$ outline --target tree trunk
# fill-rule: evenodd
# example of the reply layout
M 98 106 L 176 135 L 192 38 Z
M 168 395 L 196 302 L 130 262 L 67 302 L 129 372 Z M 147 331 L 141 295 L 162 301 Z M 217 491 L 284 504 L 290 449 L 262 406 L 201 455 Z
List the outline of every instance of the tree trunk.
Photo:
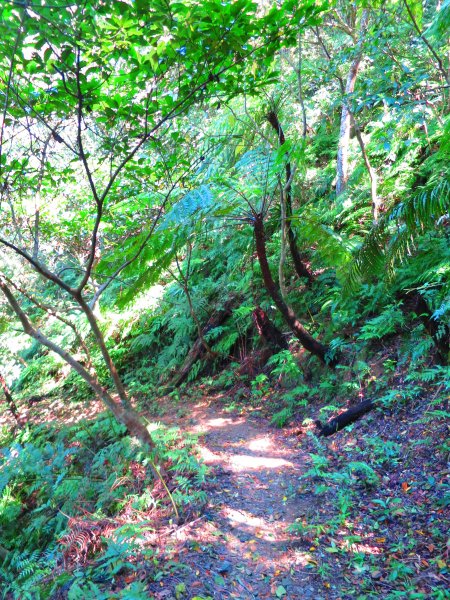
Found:
M 286 304 L 282 298 L 274 281 L 271 273 L 267 258 L 265 242 L 265 236 L 263 219 L 262 215 L 258 214 L 254 216 L 253 222 L 257 256 L 258 256 L 264 283 L 267 291 L 293 332 L 304 348 L 320 359 L 323 363 L 327 363 L 327 357 L 328 347 L 317 341 L 306 329 L 299 321 L 291 307 Z M 335 360 L 329 363 L 332 367 L 336 362 Z
M 364 162 L 369 175 L 371 186 L 372 215 L 374 224 L 377 224 L 381 205 L 381 201 L 378 197 L 377 186 L 377 175 L 375 170 L 372 166 L 370 162 L 360 128 L 352 113 L 351 118 L 355 130 L 355 134 L 359 143 Z
M 290 252 L 292 257 L 295 270 L 298 276 L 307 278 L 309 283 L 313 280 L 313 276 L 301 256 L 296 243 L 295 234 L 292 227 L 292 203 L 291 188 L 292 170 L 290 161 L 288 161 L 285 168 L 286 178 L 286 187 L 284 191 L 286 210 L 286 226 Z M 277 115 L 274 111 L 270 111 L 267 115 L 267 119 L 276 132 L 281 146 L 285 143 L 285 136 Z
M 188 354 L 179 372 L 170 383 L 168 387 L 170 390 L 178 387 L 186 380 L 193 365 L 205 355 L 206 351 L 203 341 L 206 334 L 212 329 L 220 325 L 232 314 L 232 310 L 236 302 L 236 298 L 233 298 L 225 303 L 224 307 L 214 312 L 202 330 L 202 335 L 198 337 Z M 210 357 L 212 355 L 208 353 Z
M 49 339 L 40 330 L 35 329 L 8 286 L 0 278 L 0 288 L 5 296 L 12 309 L 19 319 L 22 325 L 24 332 L 44 346 L 57 354 L 79 374 L 88 384 L 105 406 L 112 412 L 116 419 L 126 427 L 130 435 L 137 438 L 144 446 L 148 446 L 153 451 L 157 448 L 146 427 L 143 423 L 139 415 L 131 406 L 128 400 L 125 406 L 115 401 L 94 375 L 88 372 L 72 355 Z M 156 478 L 160 479 L 165 476 L 164 470 L 160 467 L 159 471 L 151 464 L 151 469 Z
M 10 411 L 19 426 L 22 426 L 20 421 L 18 408 L 13 398 L 9 388 L 2 374 L 0 372 L 0 384 L 2 388 Z
M 360 24 L 359 38 L 356 50 L 356 55 L 351 65 L 347 78 L 345 89 L 345 94 L 343 99 L 337 158 L 337 168 L 336 195 L 338 196 L 345 190 L 348 179 L 348 155 L 350 138 L 351 122 L 351 112 L 349 108 L 347 96 L 353 93 L 358 72 L 362 56 L 362 45 L 367 27 L 368 19 L 368 10 L 364 9 L 362 14 Z
M 266 343 L 272 351 L 276 352 L 290 348 L 281 331 L 272 323 L 264 310 L 258 306 L 253 311 L 252 316 L 254 323 L 259 335 Z
M 210 359 L 214 359 L 218 355 L 211 348 L 205 338 L 202 331 L 202 327 L 196 313 L 189 288 L 189 278 L 190 266 L 192 255 L 192 245 L 188 239 L 187 244 L 187 273 L 184 274 L 178 259 L 177 253 L 175 253 L 175 258 L 178 271 L 178 276 L 177 276 L 169 270 L 175 281 L 177 281 L 184 292 L 187 300 L 191 316 L 194 321 L 197 328 L 198 337 L 207 353 Z
M 106 346 L 105 340 L 98 324 L 97 319 L 93 311 L 80 295 L 74 296 L 86 316 L 92 332 L 99 347 L 103 358 L 107 366 L 121 402 L 124 407 L 131 409 L 131 405 L 122 382 L 112 359 Z

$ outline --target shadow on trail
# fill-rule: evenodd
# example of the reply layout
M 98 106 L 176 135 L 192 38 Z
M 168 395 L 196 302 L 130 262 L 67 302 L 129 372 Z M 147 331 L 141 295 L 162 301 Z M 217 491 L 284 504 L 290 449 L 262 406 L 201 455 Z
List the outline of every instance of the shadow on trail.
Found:
M 314 559 L 309 549 L 310 543 L 300 541 L 288 533 L 288 526 L 301 517 L 317 510 L 314 498 L 302 496 L 298 490 L 300 478 L 307 468 L 306 460 L 294 441 L 285 439 L 281 432 L 270 427 L 264 419 L 237 417 L 227 414 L 204 401 L 190 409 L 187 423 L 179 424 L 183 429 L 200 435 L 199 451 L 203 460 L 211 469 L 207 489 L 209 503 L 202 517 L 192 524 L 188 524 L 174 533 L 172 549 L 174 559 L 184 566 L 183 573 L 173 575 L 172 591 L 180 580 L 191 582 L 188 597 L 235 598 L 242 599 L 283 597 L 290 600 L 332 598 L 324 590 L 323 583 L 314 571 Z M 153 588 L 156 599 L 171 598 L 170 578 L 165 577 L 165 590 Z

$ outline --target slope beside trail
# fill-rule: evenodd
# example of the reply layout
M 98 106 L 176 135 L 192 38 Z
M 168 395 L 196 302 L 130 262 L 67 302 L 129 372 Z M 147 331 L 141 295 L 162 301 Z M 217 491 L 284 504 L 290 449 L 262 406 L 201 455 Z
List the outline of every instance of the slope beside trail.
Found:
M 319 578 L 313 547 L 287 531 L 288 526 L 298 518 L 306 518 L 318 510 L 317 500 L 312 494 L 301 494 L 300 476 L 308 469 L 307 456 L 299 448 L 296 438 L 286 436 L 260 417 L 230 415 L 206 399 L 189 408 L 189 416 L 178 424 L 185 430 L 200 434 L 199 449 L 202 459 L 210 468 L 207 487 L 208 502 L 200 518 L 179 528 L 169 540 L 165 540 L 164 552 L 180 564 L 180 568 L 164 579 L 164 583 L 152 585 L 151 589 L 157 599 L 169 599 L 177 597 L 176 586 L 186 586 L 185 596 L 217 599 L 234 598 L 245 600 L 254 598 L 317 599 L 333 598 L 333 586 Z

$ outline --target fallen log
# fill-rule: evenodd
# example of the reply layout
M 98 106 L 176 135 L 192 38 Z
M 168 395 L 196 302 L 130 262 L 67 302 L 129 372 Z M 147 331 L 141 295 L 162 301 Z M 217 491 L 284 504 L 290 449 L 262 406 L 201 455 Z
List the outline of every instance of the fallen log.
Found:
M 375 408 L 376 404 L 374 400 L 366 400 L 356 405 L 351 407 L 347 410 L 336 416 L 326 423 L 316 420 L 315 424 L 319 431 L 318 435 L 320 436 L 327 437 L 341 430 L 354 422 Z
M 186 380 L 193 365 L 207 353 L 202 339 L 210 330 L 222 324 L 227 318 L 231 316 L 233 308 L 236 306 L 237 302 L 236 296 L 226 302 L 220 309 L 218 309 L 211 315 L 206 324 L 202 329 L 202 338 L 199 337 L 194 344 L 186 357 L 182 366 L 171 382 L 169 383 L 168 388 L 172 390 L 178 387 Z

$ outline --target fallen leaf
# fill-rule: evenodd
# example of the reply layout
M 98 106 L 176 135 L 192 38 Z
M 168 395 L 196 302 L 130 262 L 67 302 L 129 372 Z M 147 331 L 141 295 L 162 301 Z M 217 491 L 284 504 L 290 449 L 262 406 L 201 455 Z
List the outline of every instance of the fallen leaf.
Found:
M 370 574 L 373 579 L 377 579 L 381 577 L 381 572 L 378 570 L 371 572 L 371 574 Z

